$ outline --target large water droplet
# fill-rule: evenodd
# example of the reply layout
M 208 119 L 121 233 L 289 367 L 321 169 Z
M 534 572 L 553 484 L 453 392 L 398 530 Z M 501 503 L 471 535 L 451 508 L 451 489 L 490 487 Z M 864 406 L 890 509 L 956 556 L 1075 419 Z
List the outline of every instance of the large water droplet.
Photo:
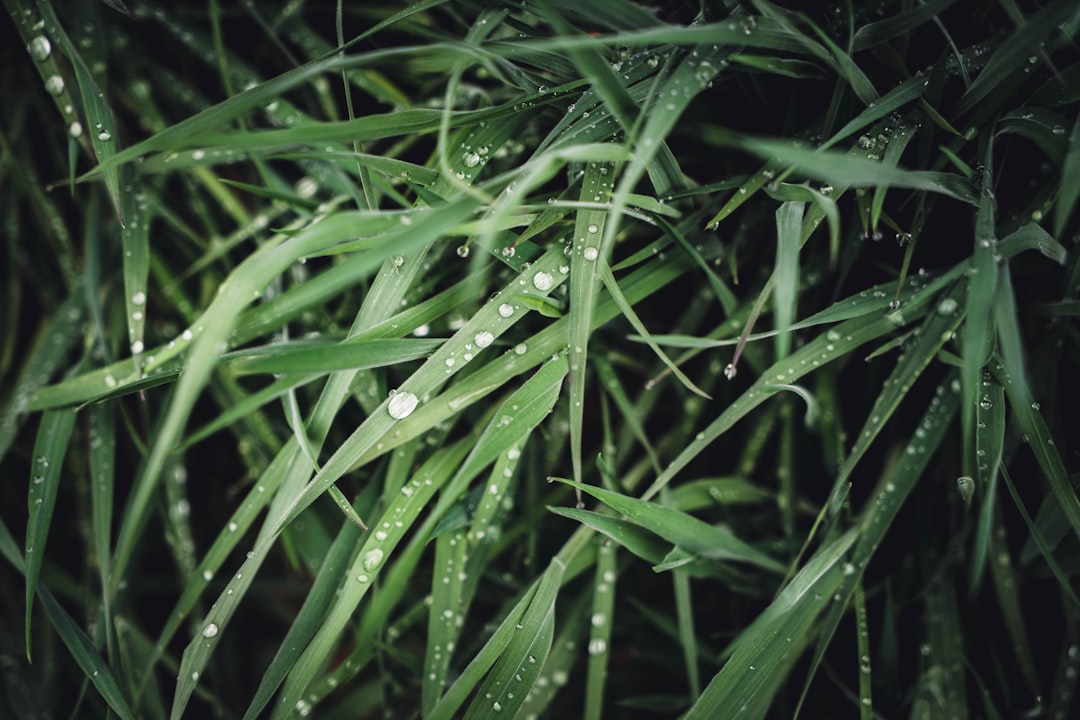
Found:
M 367 552 L 362 559 L 363 568 L 369 571 L 373 571 L 377 569 L 383 560 L 384 552 L 378 547 Z
M 408 417 L 416 408 L 418 404 L 418 399 L 416 395 L 410 392 L 402 392 L 394 395 L 390 400 L 388 404 L 388 411 L 391 417 L 399 420 Z
M 474 167 L 478 165 L 480 161 L 480 154 L 473 152 L 467 152 L 464 157 L 464 164 L 468 167 Z
M 98 139 L 102 142 L 109 142 L 111 139 L 111 133 L 107 131 L 103 130 L 98 133 Z
M 586 247 L 583 253 L 584 258 L 589 261 L 594 261 L 598 258 L 599 252 L 596 247 Z
M 36 62 L 41 62 L 47 59 L 51 52 L 51 45 L 48 39 L 44 36 L 37 36 L 32 39 L 27 48 L 30 55 Z
M 466 245 L 462 245 L 457 248 L 456 252 L 459 257 L 463 258 L 467 258 L 469 254 L 469 247 Z
M 481 348 L 486 348 L 493 342 L 494 338 L 493 333 L 486 331 L 480 331 L 474 338 L 476 345 Z
M 219 627 L 214 623 L 208 623 L 203 630 L 202 635 L 207 638 L 212 638 L 216 636 L 219 631 Z
M 499 306 L 498 311 L 500 316 L 504 318 L 508 318 L 512 316 L 514 311 L 512 305 L 504 303 Z
M 532 282 L 535 288 L 543 292 L 551 289 L 554 284 L 554 279 L 550 274 L 540 271 L 535 274 L 532 279 Z
M 64 91 L 65 85 L 63 78 L 59 75 L 50 75 L 45 81 L 45 88 L 48 93 L 54 96 L 58 96 Z
M 944 298 L 939 304 L 937 308 L 938 313 L 943 316 L 947 316 L 952 314 L 957 310 L 958 304 L 956 300 L 952 298 Z

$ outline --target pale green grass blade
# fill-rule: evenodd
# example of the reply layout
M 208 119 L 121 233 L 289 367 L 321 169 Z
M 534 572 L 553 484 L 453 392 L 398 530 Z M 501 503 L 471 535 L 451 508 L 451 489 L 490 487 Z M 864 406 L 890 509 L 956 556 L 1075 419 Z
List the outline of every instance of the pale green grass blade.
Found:
M 675 545 L 704 558 L 717 561 L 731 561 L 747 563 L 780 574 L 786 572 L 785 566 L 740 539 L 726 529 L 710 525 L 690 515 L 652 503 L 599 488 L 581 486 L 582 490 L 622 514 L 630 521 L 656 534 Z M 569 481 L 559 480 L 575 486 L 580 485 Z
M 569 352 L 570 356 L 569 375 L 571 451 L 574 479 L 579 482 L 583 481 L 582 459 L 585 383 L 589 340 L 597 292 L 597 269 L 602 261 L 604 248 L 602 244 L 608 213 L 603 210 L 584 210 L 577 213 L 570 260 Z M 588 163 L 585 169 L 580 197 L 583 202 L 603 202 L 609 198 L 615 166 L 608 164 Z
M 856 542 L 857 534 L 853 529 L 818 551 L 773 601 L 736 640 L 731 656 L 684 717 L 688 720 L 710 720 L 723 716 L 731 708 L 737 708 L 749 718 L 764 718 L 771 702 L 772 694 L 808 642 L 817 616 L 828 606 L 828 602 L 843 579 L 842 559 Z
M 775 280 L 773 293 L 776 340 L 776 357 L 779 361 L 788 355 L 791 343 L 790 328 L 796 313 L 796 304 L 799 286 L 799 250 L 804 204 L 800 202 L 785 202 L 776 211 L 775 216 L 777 236 L 777 246 L 774 273 Z
M 379 367 L 425 358 L 441 346 L 443 340 L 411 339 L 385 340 L 359 340 L 351 339 L 339 344 L 299 341 L 274 344 L 233 352 L 221 359 L 229 363 L 238 375 L 261 374 L 308 374 Z
M 89 127 L 85 128 L 103 176 L 109 196 L 120 219 L 121 224 L 125 224 L 118 170 L 114 167 L 101 168 L 117 153 L 117 140 L 115 136 L 115 123 L 110 109 L 101 90 L 97 86 L 89 69 L 57 17 L 50 2 L 38 3 L 46 30 L 68 58 L 76 76 L 82 108 Z M 81 124 L 76 121 L 68 129 L 77 138 L 83 131 Z
M 908 144 L 914 137 L 915 133 L 913 129 L 902 125 L 894 129 L 887 138 L 887 143 L 881 156 L 883 166 L 896 167 Z M 875 188 L 871 203 L 871 207 L 869 227 L 870 231 L 876 231 L 880 220 L 888 187 L 883 184 Z
M 614 607 L 616 594 L 617 562 L 616 545 L 604 538 L 598 541 L 593 587 L 593 601 L 590 615 L 587 651 L 589 657 L 585 687 L 585 700 L 583 716 L 586 720 L 601 720 L 605 694 L 612 633 L 614 626 Z
M 28 516 L 25 543 L 25 637 L 27 660 L 31 660 L 32 615 L 39 576 L 44 565 L 46 545 L 52 522 L 63 467 L 76 417 L 75 412 L 70 410 L 58 410 L 44 413 L 36 436 L 31 463 L 32 467 L 27 496 Z

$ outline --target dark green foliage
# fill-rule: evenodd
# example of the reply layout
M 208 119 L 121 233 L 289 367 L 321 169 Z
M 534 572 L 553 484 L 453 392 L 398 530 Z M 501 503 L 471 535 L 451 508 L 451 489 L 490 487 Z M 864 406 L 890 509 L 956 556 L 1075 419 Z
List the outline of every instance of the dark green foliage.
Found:
M 5 0 L 0 135 L 0 333 L 0 717 L 422 717 L 1068 718 L 1080 663 L 1080 503 L 1072 435 L 1077 424 L 1080 152 L 1080 10 L 1073 1 L 815 3 L 709 0 L 639 4 L 621 0 L 370 3 L 58 3 Z

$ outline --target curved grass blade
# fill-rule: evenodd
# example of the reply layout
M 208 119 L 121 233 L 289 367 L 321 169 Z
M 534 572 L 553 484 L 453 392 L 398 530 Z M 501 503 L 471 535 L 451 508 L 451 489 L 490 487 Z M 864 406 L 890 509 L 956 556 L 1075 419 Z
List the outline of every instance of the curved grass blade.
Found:
M 656 534 L 677 546 L 701 557 L 712 560 L 744 562 L 774 572 L 782 574 L 786 572 L 785 566 L 738 538 L 727 529 L 713 526 L 685 513 L 650 502 L 630 497 L 599 488 L 583 485 L 559 478 L 553 478 L 579 488 L 622 514 L 630 521 Z

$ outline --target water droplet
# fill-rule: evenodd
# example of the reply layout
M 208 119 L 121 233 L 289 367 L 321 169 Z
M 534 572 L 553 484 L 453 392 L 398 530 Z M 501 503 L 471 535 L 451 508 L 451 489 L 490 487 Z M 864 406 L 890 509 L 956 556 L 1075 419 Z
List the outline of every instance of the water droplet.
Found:
M 606 650 L 606 641 L 601 638 L 595 638 L 589 641 L 588 652 L 591 655 L 596 655 L 603 654 Z
M 524 344 L 518 344 L 514 350 L 515 354 L 520 355 L 524 355 L 527 351 L 527 346 Z
M 137 292 L 132 295 L 131 300 L 132 304 L 136 306 L 140 306 L 144 305 L 146 301 L 146 297 L 145 293 L 141 292 Z
M 543 292 L 551 289 L 554 284 L 554 279 L 550 274 L 540 271 L 535 274 L 532 279 L 532 283 L 536 289 Z
M 988 396 L 984 396 L 980 401 L 979 406 L 984 410 L 989 410 L 993 408 L 993 403 Z
M 510 245 L 503 248 L 501 252 L 503 256 L 509 258 L 514 257 L 516 253 L 516 249 L 514 245 Z
M 213 638 L 217 635 L 219 631 L 219 627 L 214 623 L 210 623 L 205 626 L 202 633 L 203 637 L 209 638 Z
M 498 311 L 500 316 L 504 318 L 508 318 L 512 316 L 514 311 L 512 306 L 508 304 L 504 303 L 499 306 Z
M 584 258 L 589 261 L 594 261 L 598 258 L 599 252 L 596 247 L 587 247 L 583 253 Z
M 724 373 L 725 377 L 729 380 L 733 380 L 737 374 L 737 369 L 734 364 L 729 362 L 724 369 Z
M 69 127 L 69 133 L 73 138 L 77 138 L 81 136 L 83 131 L 81 123 L 76 121 L 71 123 Z
M 493 703 L 492 707 L 493 711 L 498 712 L 502 711 L 502 705 L 497 701 Z
M 394 395 L 390 400 L 388 404 L 388 411 L 391 417 L 400 420 L 405 418 L 412 414 L 418 404 L 418 399 L 416 395 L 410 392 L 402 392 Z
M 474 338 L 476 345 L 481 348 L 486 348 L 493 342 L 494 338 L 493 334 L 485 330 L 478 333 Z
M 457 248 L 456 252 L 459 257 L 463 258 L 467 258 L 469 255 L 469 247 L 466 245 L 462 245 Z
M 131 352 L 136 355 L 142 353 L 144 349 L 144 345 L 142 341 L 136 341 L 131 344 Z
M 36 62 L 41 62 L 47 59 L 51 52 L 51 45 L 48 39 L 44 36 L 37 36 L 32 39 L 27 48 L 30 55 Z
M 117 382 L 115 378 L 111 375 L 107 375 L 104 380 L 106 387 L 112 388 L 116 386 Z
M 599 231 L 598 230 L 598 226 L 594 224 L 590 224 L 587 229 L 589 234 L 594 234 Z
M 64 91 L 65 85 L 63 78 L 58 75 L 50 75 L 45 81 L 45 88 L 48 93 L 54 96 L 58 96 Z
M 376 548 L 367 552 L 362 559 L 363 568 L 369 571 L 373 571 L 378 568 L 382 561 L 384 556 L 383 550 Z
M 475 167 L 479 164 L 480 160 L 480 154 L 473 152 L 467 152 L 464 157 L 464 164 L 468 167 Z
M 98 133 L 97 137 L 98 137 L 99 141 L 104 142 L 109 142 L 112 138 L 111 134 L 107 131 L 103 130 Z

